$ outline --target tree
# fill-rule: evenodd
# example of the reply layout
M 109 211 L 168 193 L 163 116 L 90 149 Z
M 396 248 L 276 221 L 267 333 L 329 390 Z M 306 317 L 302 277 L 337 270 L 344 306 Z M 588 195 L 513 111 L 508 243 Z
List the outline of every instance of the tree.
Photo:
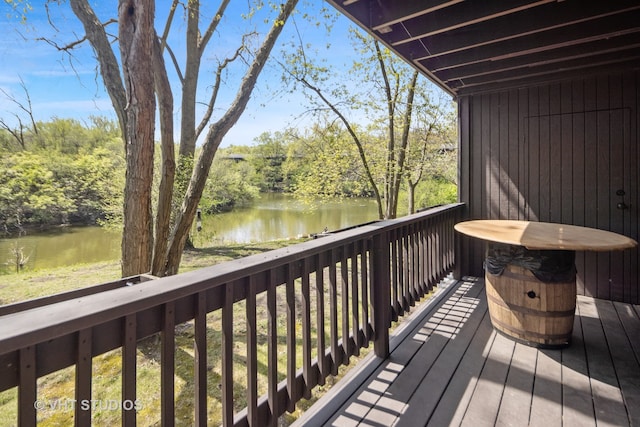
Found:
M 20 85 L 24 92 L 25 96 L 25 101 L 21 101 L 0 87 L 1 93 L 20 110 L 28 115 L 28 121 L 30 125 L 25 124 L 23 119 L 20 115 L 13 113 L 14 117 L 18 122 L 18 127 L 11 127 L 4 119 L 0 118 L 0 128 L 9 133 L 18 144 L 22 150 L 26 149 L 25 132 L 31 132 L 37 135 L 38 129 L 33 113 L 32 105 L 28 90 L 23 80 L 20 78 Z
M 127 163 L 124 210 L 124 225 L 122 245 L 122 276 L 149 272 L 160 276 L 177 273 L 181 257 L 214 156 L 223 138 L 238 120 L 247 105 L 252 91 L 271 51 L 298 0 L 289 0 L 277 9 L 278 14 L 261 44 L 254 51 L 249 44 L 251 31 L 244 35 L 235 51 L 218 63 L 210 96 L 201 119 L 197 120 L 197 88 L 202 74 L 200 68 L 203 56 L 229 4 L 229 0 L 222 0 L 204 30 L 200 28 L 200 0 L 190 0 L 186 4 L 173 0 L 164 29 L 158 34 L 153 25 L 155 3 L 151 0 L 120 0 L 117 20 L 100 20 L 87 0 L 70 0 L 71 9 L 84 26 L 86 34 L 84 39 L 72 41 L 59 49 L 70 51 L 86 40 L 91 44 L 98 62 L 101 76 L 119 121 L 125 143 Z M 214 120 L 217 98 L 225 69 L 240 57 L 247 65 L 242 79 L 238 84 L 235 98 L 221 115 Z M 181 94 L 181 133 L 177 179 L 173 137 L 173 88 L 170 84 L 168 69 L 163 58 L 165 51 L 169 56 L 180 81 L 178 90 Z M 186 61 L 182 68 L 168 41 L 176 10 L 184 6 L 186 17 Z M 162 161 L 155 220 L 152 213 L 153 144 L 156 104 L 156 98 L 159 115 Z M 106 27 L 118 23 L 119 62 Z M 173 202 L 174 189 L 190 174 L 181 204 Z M 196 141 L 204 134 L 202 149 L 198 159 L 194 158 Z M 153 73 L 147 73 L 151 64 Z
M 409 152 L 407 158 L 406 175 L 408 207 L 408 214 L 415 213 L 416 199 L 416 189 L 424 178 L 435 178 L 456 184 L 457 164 L 455 137 L 456 128 L 454 111 L 442 97 L 438 97 L 432 94 L 422 97 L 429 102 L 425 107 L 417 109 L 415 120 L 415 126 L 410 136 Z M 436 103 L 431 103 L 429 99 L 437 99 Z
M 278 131 L 272 135 L 266 132 L 259 135 L 255 140 L 259 143 L 252 151 L 251 161 L 255 168 L 257 173 L 261 175 L 263 179 L 259 184 L 261 192 L 283 192 L 285 179 L 283 172 L 282 166 L 287 157 L 285 142 L 285 135 Z
M 231 210 L 236 205 L 248 202 L 259 196 L 259 188 L 253 184 L 256 182 L 256 172 L 253 166 L 249 161 L 243 160 L 236 160 L 225 157 L 225 153 L 231 153 L 227 148 L 224 152 L 220 152 L 214 160 L 205 188 L 201 204 L 204 211 L 208 213 L 214 213 Z
M 63 189 L 54 178 L 54 173 L 47 163 L 51 157 L 28 152 L 20 152 L 4 157 L 0 165 L 0 223 L 5 229 L 12 228 L 19 228 L 27 222 L 32 224 L 47 223 L 54 219 L 59 223 L 65 222 L 66 217 L 73 208 L 73 201 L 66 196 Z
M 290 144 L 289 150 L 292 154 L 288 159 L 284 166 L 285 171 L 293 176 L 295 194 L 303 200 L 315 201 L 319 197 L 349 197 L 366 196 L 371 194 L 371 189 L 361 163 L 356 145 L 351 142 L 351 137 L 345 129 L 335 122 L 324 121 L 315 124 L 303 135 L 299 135 L 296 141 Z M 365 145 L 365 150 L 369 151 L 369 146 Z
M 409 150 L 411 124 L 415 108 L 415 98 L 417 86 L 426 84 L 417 71 L 406 66 L 387 49 L 381 47 L 377 41 L 353 29 L 352 36 L 362 56 L 355 60 L 348 78 L 331 76 L 330 68 L 313 62 L 301 42 L 293 54 L 286 56 L 285 70 L 289 81 L 294 81 L 294 91 L 298 84 L 306 91 L 315 107 L 314 112 L 330 111 L 338 118 L 356 146 L 369 184 L 376 198 L 380 218 L 395 218 L 397 214 L 398 198 L 402 182 L 405 178 L 407 154 Z M 362 119 L 362 113 L 372 118 L 370 127 L 358 125 L 358 121 Z M 369 142 L 376 137 L 379 141 L 377 151 Z

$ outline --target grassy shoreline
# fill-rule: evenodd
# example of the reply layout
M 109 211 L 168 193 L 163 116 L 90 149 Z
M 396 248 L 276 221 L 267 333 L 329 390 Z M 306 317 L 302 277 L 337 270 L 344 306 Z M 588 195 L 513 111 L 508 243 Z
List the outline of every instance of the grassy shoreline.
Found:
M 0 274 L 0 305 L 4 305 L 90 286 L 117 280 L 121 277 L 120 260 L 113 260 L 96 263 L 76 264 L 70 266 L 33 270 L 26 270 L 19 273 Z M 304 240 L 275 240 L 268 242 L 241 244 L 228 244 L 203 248 L 190 249 L 184 252 L 180 269 L 181 273 L 217 264 L 246 256 L 271 250 L 298 243 Z

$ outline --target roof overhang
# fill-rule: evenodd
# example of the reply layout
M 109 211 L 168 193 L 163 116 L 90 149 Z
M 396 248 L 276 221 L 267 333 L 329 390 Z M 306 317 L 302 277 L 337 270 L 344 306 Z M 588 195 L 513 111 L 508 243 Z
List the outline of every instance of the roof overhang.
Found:
M 575 77 L 640 68 L 640 2 L 636 0 L 610 0 L 606 1 L 578 0 L 466 0 L 326 0 L 331 4 L 423 73 L 444 90 L 454 96 L 523 86 Z

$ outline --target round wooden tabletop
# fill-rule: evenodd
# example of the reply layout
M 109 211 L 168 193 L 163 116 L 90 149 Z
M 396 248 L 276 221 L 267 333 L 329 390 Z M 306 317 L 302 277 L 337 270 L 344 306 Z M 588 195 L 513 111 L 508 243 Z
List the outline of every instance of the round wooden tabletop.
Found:
M 454 228 L 460 233 L 485 240 L 501 243 L 523 246 L 531 250 L 559 250 L 598 251 L 619 250 L 636 247 L 638 242 L 630 238 L 616 233 L 603 230 L 565 224 L 509 220 L 475 220 L 458 223 Z

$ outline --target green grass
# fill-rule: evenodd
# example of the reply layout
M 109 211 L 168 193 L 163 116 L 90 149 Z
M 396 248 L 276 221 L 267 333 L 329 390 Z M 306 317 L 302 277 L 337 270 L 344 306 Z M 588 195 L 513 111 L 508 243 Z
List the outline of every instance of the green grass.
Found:
M 49 269 L 33 270 L 28 270 L 18 273 L 4 274 L 0 275 L 0 305 L 8 304 L 67 291 L 116 280 L 121 277 L 120 260 L 113 261 L 90 264 L 77 264 L 72 266 Z M 237 244 L 187 250 L 183 255 L 180 272 L 184 272 L 212 265 L 253 254 L 264 252 L 300 242 L 299 240 L 280 240 L 265 243 Z

